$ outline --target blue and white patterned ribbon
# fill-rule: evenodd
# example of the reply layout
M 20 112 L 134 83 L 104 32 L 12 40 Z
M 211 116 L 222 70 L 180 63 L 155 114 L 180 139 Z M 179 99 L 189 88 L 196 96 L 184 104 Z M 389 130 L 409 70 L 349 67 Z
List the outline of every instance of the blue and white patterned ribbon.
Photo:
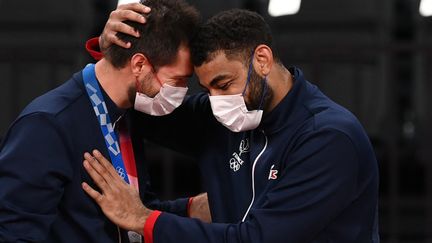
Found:
M 90 99 L 93 106 L 94 111 L 98 119 L 103 136 L 104 136 L 106 145 L 113 165 L 119 175 L 128 183 L 129 182 L 122 156 L 121 155 L 120 148 L 117 136 L 112 125 L 104 99 L 95 75 L 95 68 L 94 64 L 88 64 L 83 70 L 83 81 L 88 95 Z

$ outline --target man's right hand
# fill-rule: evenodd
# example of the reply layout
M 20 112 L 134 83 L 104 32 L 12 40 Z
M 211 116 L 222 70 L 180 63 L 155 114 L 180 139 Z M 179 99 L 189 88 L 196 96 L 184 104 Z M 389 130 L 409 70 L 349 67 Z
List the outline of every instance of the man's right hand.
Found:
M 101 35 L 99 38 L 99 45 L 101 50 L 106 50 L 109 46 L 113 44 L 118 45 L 124 48 L 130 48 L 131 44 L 130 42 L 125 42 L 119 39 L 116 35 L 119 32 L 127 34 L 139 38 L 139 33 L 135 29 L 128 25 L 122 22 L 127 20 L 132 21 L 138 22 L 143 24 L 147 21 L 143 15 L 144 14 L 148 13 L 152 10 L 150 8 L 140 3 L 128 3 L 130 4 L 119 5 L 116 10 L 112 11 Z

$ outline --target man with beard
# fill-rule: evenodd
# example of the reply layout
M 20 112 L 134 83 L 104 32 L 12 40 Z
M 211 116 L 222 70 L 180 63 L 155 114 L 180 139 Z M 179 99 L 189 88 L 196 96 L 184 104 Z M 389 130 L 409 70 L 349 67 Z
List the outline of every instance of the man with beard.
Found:
M 37 98 L 27 106 L 10 128 L 0 149 L 0 242 L 69 242 L 73 243 L 96 242 L 129 242 L 128 238 L 139 241 L 141 237 L 135 233 L 122 231 L 105 217 L 95 202 L 82 191 L 81 181 L 92 181 L 82 166 L 82 154 L 93 148 L 100 150 L 104 156 L 110 157 L 118 173 L 126 181 L 139 190 L 139 200 L 149 207 L 174 213 L 183 216 L 187 215 L 188 199 L 182 199 L 172 202 L 159 202 L 151 192 L 144 157 L 142 139 L 135 136 L 134 130 L 141 125 L 134 122 L 133 118 L 138 112 L 132 109 L 158 116 L 167 114 L 180 105 L 186 92 L 186 80 L 194 72 L 190 60 L 189 42 L 199 19 L 197 11 L 191 6 L 180 0 L 147 0 L 146 4 L 153 9 L 147 16 L 147 24 L 130 23 L 140 34 L 142 38 L 130 38 L 133 45 L 130 49 L 113 47 L 106 50 L 104 58 L 94 65 L 88 65 L 61 86 Z
M 374 153 L 366 133 L 356 118 L 347 110 L 329 99 L 315 86 L 308 82 L 298 67 L 285 68 L 272 48 L 272 36 L 269 28 L 262 17 L 255 13 L 244 10 L 229 10 L 216 15 L 201 26 L 191 43 L 192 61 L 201 86 L 206 92 L 191 96 L 172 114 L 164 117 L 139 116 L 136 121 L 143 125 L 139 135 L 179 151 L 196 157 L 199 162 L 204 185 L 207 190 L 213 223 L 207 224 L 197 220 L 177 216 L 167 212 L 153 211 L 140 204 L 136 192 L 119 178 L 108 161 L 95 150 L 92 156 L 86 154 L 84 164 L 87 170 L 101 191 L 96 191 L 85 182 L 82 187 L 101 207 L 108 218 L 121 227 L 143 234 L 147 243 L 160 242 L 292 242 L 296 243 L 309 242 L 317 243 L 332 242 L 379 242 L 377 225 L 378 169 Z

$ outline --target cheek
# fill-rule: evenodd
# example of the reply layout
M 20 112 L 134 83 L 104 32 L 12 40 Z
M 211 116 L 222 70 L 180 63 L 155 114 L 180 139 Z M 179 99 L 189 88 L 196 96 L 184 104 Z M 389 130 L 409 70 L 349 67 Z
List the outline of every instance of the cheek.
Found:
M 150 73 L 141 78 L 137 84 L 137 91 L 146 95 L 150 97 L 154 97 L 159 91 L 161 87 L 161 85 L 160 84 L 152 73 Z

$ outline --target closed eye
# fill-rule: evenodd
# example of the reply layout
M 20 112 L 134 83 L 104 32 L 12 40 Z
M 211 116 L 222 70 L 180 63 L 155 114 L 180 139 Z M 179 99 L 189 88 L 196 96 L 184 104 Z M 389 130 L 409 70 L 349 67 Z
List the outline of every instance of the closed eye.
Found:
M 226 90 L 231 86 L 232 82 L 233 81 L 228 81 L 230 82 L 226 82 L 222 84 L 218 85 L 218 86 L 217 88 L 221 90 Z

